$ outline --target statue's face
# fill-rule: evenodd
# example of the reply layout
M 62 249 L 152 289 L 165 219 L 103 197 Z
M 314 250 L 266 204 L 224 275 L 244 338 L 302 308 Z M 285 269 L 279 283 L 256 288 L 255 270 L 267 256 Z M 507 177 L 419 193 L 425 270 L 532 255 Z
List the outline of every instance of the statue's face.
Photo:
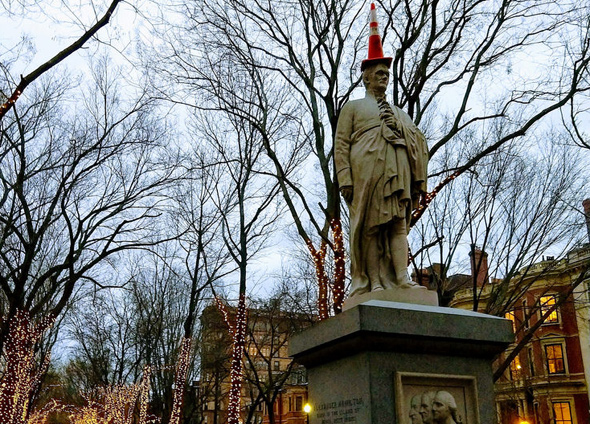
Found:
M 434 422 L 444 422 L 451 414 L 450 410 L 448 405 L 442 397 L 437 394 L 434 399 L 432 405 L 432 414 Z
M 415 395 L 411 400 L 411 406 L 409 414 L 410 419 L 412 424 L 422 424 L 422 419 L 419 413 L 420 404 L 420 400 L 421 400 L 419 395 Z
M 387 87 L 389 80 L 389 68 L 384 64 L 380 63 L 370 67 L 366 69 L 364 78 L 367 88 L 375 92 L 384 93 Z
M 421 403 L 419 411 L 423 421 L 423 423 L 428 424 L 432 424 L 432 398 L 430 394 L 424 393 L 421 398 Z

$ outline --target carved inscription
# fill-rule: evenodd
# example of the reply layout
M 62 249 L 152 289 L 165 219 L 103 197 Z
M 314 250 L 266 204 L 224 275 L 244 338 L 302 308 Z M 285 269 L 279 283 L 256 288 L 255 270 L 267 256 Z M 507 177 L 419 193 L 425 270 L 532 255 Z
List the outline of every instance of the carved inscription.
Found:
M 364 405 L 362 398 L 352 398 L 338 401 L 321 403 L 316 408 L 316 418 L 320 424 L 335 424 L 356 423 L 360 422 L 357 419 L 359 412 Z

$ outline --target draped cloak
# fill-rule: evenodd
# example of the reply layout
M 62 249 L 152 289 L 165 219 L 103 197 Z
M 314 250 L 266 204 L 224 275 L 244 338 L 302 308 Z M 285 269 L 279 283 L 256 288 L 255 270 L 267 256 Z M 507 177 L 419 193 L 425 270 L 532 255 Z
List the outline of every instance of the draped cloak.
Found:
M 397 219 L 404 219 L 408 230 L 413 205 L 418 199 L 418 194 L 426 191 L 428 151 L 424 136 L 414 124 L 409 116 L 399 108 L 392 106 L 393 115 L 401 132 L 401 137 L 393 131 L 380 119 L 377 101 L 372 96 L 368 95 L 363 99 L 351 101 L 344 105 L 339 117 L 335 141 L 335 164 L 340 187 L 353 186 L 353 201 L 349 204 L 350 218 L 350 249 L 352 288 L 352 295 L 356 288 L 365 287 L 370 291 L 370 283 L 362 254 L 365 248 L 363 235 L 375 234 L 383 226 Z

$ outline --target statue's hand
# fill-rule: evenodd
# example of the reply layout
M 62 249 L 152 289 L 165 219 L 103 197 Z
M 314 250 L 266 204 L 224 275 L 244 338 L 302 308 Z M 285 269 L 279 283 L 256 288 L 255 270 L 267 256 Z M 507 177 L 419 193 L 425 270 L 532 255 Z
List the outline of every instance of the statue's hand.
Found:
M 340 191 L 342 196 L 346 201 L 348 204 L 352 203 L 353 197 L 353 187 L 351 186 L 344 186 L 340 188 Z
M 393 131 L 396 136 L 396 137 L 401 138 L 402 134 L 400 127 L 399 127 L 397 119 L 392 115 L 390 115 L 386 117 L 385 122 L 388 127 Z

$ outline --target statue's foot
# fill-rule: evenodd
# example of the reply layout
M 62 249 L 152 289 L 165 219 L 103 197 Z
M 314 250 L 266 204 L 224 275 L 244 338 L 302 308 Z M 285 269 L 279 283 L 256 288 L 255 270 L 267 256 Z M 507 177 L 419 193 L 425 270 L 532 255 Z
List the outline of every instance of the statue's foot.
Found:
M 406 289 L 427 289 L 427 288 L 407 278 L 406 278 L 399 284 L 398 285 L 399 288 Z
M 371 291 L 374 292 L 378 291 L 382 291 L 385 289 L 380 285 L 375 285 L 377 286 L 373 286 Z

